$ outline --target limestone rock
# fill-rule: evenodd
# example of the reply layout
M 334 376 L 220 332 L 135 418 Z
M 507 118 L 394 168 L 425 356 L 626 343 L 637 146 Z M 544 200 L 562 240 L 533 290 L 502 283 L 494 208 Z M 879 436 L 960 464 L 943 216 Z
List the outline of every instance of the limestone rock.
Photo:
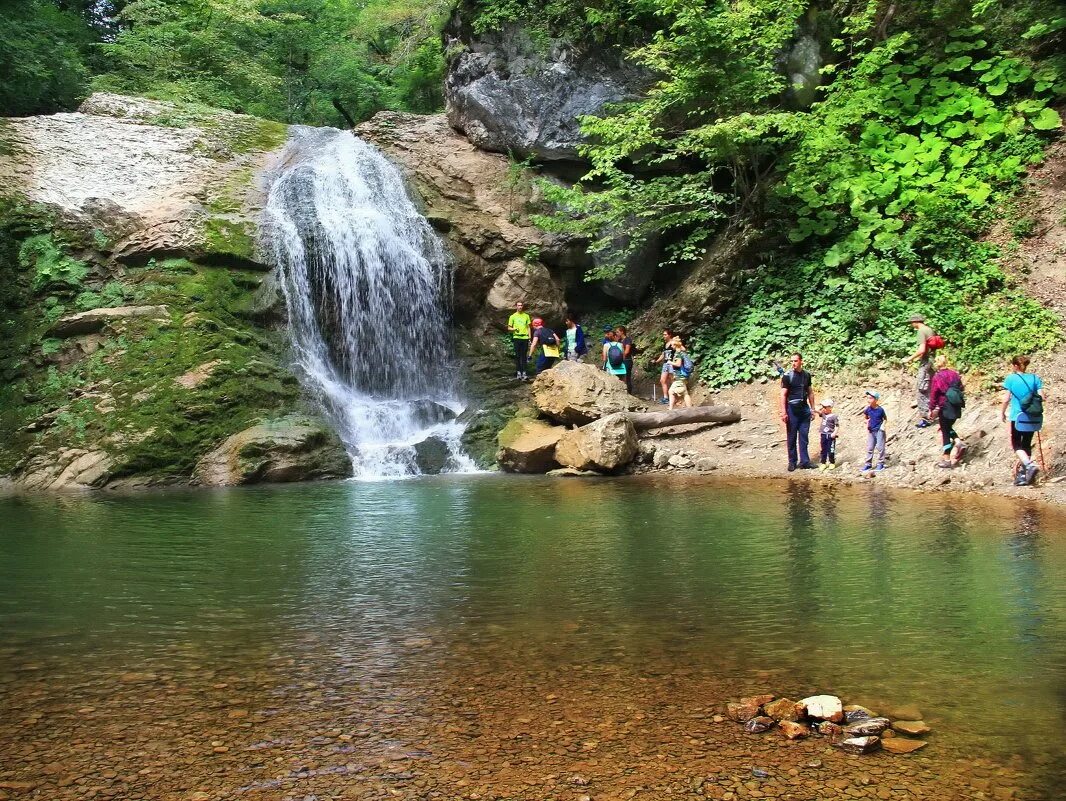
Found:
M 561 321 L 565 310 L 565 303 L 562 291 L 544 265 L 537 262 L 529 263 L 516 259 L 508 262 L 489 290 L 486 300 L 489 309 L 501 314 L 514 312 L 516 302 L 523 301 L 526 307 L 535 315 Z
M 613 471 L 631 462 L 637 453 L 636 433 L 630 420 L 623 414 L 613 414 L 576 429 L 566 431 L 555 446 L 555 458 L 560 464 L 579 470 L 594 470 Z
M 844 719 L 843 707 L 840 699 L 836 696 L 820 695 L 802 699 L 799 703 L 804 709 L 806 714 L 812 718 L 839 723 Z
M 109 242 L 109 249 L 122 260 L 145 260 L 154 255 L 181 253 L 194 256 L 222 256 L 254 261 L 255 221 L 262 207 L 264 188 L 257 178 L 287 138 L 285 125 L 218 110 L 206 112 L 165 102 L 107 94 L 94 94 L 83 103 L 79 112 L 4 120 L 5 138 L 11 145 L 12 155 L 0 160 L 0 184 L 29 200 L 51 208 L 67 225 L 101 233 Z M 168 122 L 179 117 L 185 122 L 179 126 Z
M 676 454 L 668 459 L 668 464 L 671 466 L 680 469 L 687 469 L 693 467 L 694 464 L 691 458 L 683 454 Z
M 754 704 L 758 706 L 762 706 L 774 700 L 774 696 L 771 694 L 762 694 L 758 695 L 741 698 L 741 703 L 750 704 Z
M 105 485 L 111 476 L 113 461 L 109 454 L 101 450 L 89 450 L 73 448 L 64 448 L 57 452 L 42 454 L 31 458 L 18 467 L 13 483 L 20 488 L 30 490 L 57 490 L 88 489 Z
M 209 486 L 224 486 L 265 482 L 288 482 L 330 478 L 343 478 L 352 475 L 351 461 L 335 434 L 316 421 L 300 415 L 290 415 L 279 419 L 263 422 L 231 436 L 215 449 L 201 457 L 194 471 L 193 483 Z
M 713 471 L 717 469 L 718 465 L 717 461 L 710 457 L 701 457 L 695 461 L 695 466 L 697 470 L 704 473 Z
M 670 460 L 676 453 L 670 448 L 658 447 L 655 452 L 652 461 L 653 466 L 658 469 L 668 468 Z
M 94 333 L 101 330 L 109 323 L 125 319 L 146 317 L 161 320 L 169 320 L 168 310 L 165 305 L 152 305 L 150 306 L 132 306 L 95 309 L 63 317 L 56 321 L 47 332 L 49 336 L 63 338 Z
M 892 724 L 889 719 L 881 717 L 875 717 L 856 721 L 844 727 L 844 732 L 848 737 L 865 736 L 879 736 Z
M 778 721 L 798 721 L 802 715 L 803 710 L 797 707 L 797 703 L 787 698 L 782 698 L 768 703 L 764 704 L 764 710 L 767 715 Z
M 933 730 L 923 721 L 897 720 L 892 723 L 892 728 L 896 731 L 911 736 L 923 736 Z
M 881 744 L 883 749 L 891 753 L 900 754 L 907 754 L 922 749 L 928 745 L 928 741 L 894 737 L 896 738 L 883 739 Z
M 562 361 L 553 368 L 538 375 L 532 385 L 533 400 L 536 406 L 543 414 L 561 423 L 572 425 L 583 425 L 613 413 L 644 408 L 642 402 L 627 393 L 624 383 L 591 364 L 576 362 Z
M 556 445 L 567 429 L 542 421 L 525 418 L 514 418 L 500 432 L 498 436 L 499 449 L 497 453 L 497 461 L 500 467 L 507 472 L 530 473 L 544 473 L 558 465 L 555 459 Z
M 793 740 L 808 737 L 810 734 L 810 728 L 805 724 L 788 720 L 781 720 L 778 724 L 782 732 L 788 739 Z
M 217 368 L 225 363 L 221 360 L 216 359 L 201 365 L 189 371 L 174 379 L 175 383 L 186 389 L 194 389 L 206 381 Z
M 746 732 L 756 734 L 766 732 L 775 725 L 774 719 L 766 716 L 756 716 L 747 721 L 744 728 Z
M 882 746 L 882 742 L 880 738 L 876 736 L 865 736 L 844 739 L 838 745 L 841 749 L 847 753 L 856 754 L 868 754 L 880 749 Z
M 460 6 L 445 28 L 446 51 L 451 53 L 445 83 L 446 104 L 449 122 L 482 149 L 519 155 L 533 154 L 539 161 L 577 160 L 577 147 L 582 141 L 579 117 L 598 114 L 605 105 L 637 96 L 650 80 L 649 72 L 624 60 L 620 50 L 606 47 L 583 48 L 561 39 L 535 41 L 525 26 L 508 22 L 494 30 L 476 33 L 471 24 L 474 15 L 469 7 Z

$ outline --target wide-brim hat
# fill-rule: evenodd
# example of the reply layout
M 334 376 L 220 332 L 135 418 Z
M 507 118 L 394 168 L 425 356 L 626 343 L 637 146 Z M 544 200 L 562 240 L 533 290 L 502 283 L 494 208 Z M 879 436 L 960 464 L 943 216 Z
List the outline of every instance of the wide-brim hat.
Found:
M 925 323 L 925 316 L 918 314 L 914 314 L 909 317 L 908 322 L 911 323 Z
M 835 405 L 832 398 L 825 398 L 820 402 L 819 406 L 823 408 L 831 408 Z

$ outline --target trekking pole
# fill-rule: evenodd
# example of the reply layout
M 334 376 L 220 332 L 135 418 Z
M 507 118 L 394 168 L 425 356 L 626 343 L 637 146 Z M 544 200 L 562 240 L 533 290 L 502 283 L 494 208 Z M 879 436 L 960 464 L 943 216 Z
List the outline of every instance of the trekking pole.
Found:
M 1040 467 L 1046 478 L 1048 476 L 1045 458 L 1042 447 L 1041 431 L 1037 431 L 1036 433 L 1038 445 L 1038 449 L 1040 454 Z

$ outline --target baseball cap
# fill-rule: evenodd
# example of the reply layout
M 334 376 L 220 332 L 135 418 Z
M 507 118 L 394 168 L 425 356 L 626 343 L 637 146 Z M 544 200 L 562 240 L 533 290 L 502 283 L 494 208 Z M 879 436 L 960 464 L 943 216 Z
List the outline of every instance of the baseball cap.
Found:
M 874 398 L 876 400 L 880 400 L 880 393 L 874 390 L 866 390 L 864 394 L 866 396 Z

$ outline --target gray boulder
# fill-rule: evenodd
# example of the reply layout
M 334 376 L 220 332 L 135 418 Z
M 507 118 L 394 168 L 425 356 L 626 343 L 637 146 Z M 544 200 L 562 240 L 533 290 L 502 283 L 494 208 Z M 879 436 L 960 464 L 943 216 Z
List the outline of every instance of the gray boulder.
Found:
M 471 26 L 472 10 L 461 7 L 453 15 L 444 32 L 446 48 L 450 55 L 445 83 L 446 106 L 449 122 L 481 149 L 524 156 L 531 155 L 542 161 L 568 161 L 578 159 L 577 146 L 582 142 L 579 117 L 598 114 L 605 105 L 636 97 L 650 81 L 648 70 L 624 61 L 620 50 L 604 48 L 584 49 L 562 40 L 534 41 L 525 27 L 513 22 L 494 30 L 476 33 Z
M 352 475 L 351 461 L 336 435 L 315 420 L 295 414 L 278 419 L 265 421 L 229 437 L 219 447 L 200 458 L 194 473 L 193 483 L 208 486 L 224 486 L 268 482 L 289 482 L 331 478 L 346 478 Z
M 444 471 L 450 458 L 450 450 L 447 444 L 439 437 L 431 436 L 414 445 L 416 463 L 421 473 L 435 475 Z

